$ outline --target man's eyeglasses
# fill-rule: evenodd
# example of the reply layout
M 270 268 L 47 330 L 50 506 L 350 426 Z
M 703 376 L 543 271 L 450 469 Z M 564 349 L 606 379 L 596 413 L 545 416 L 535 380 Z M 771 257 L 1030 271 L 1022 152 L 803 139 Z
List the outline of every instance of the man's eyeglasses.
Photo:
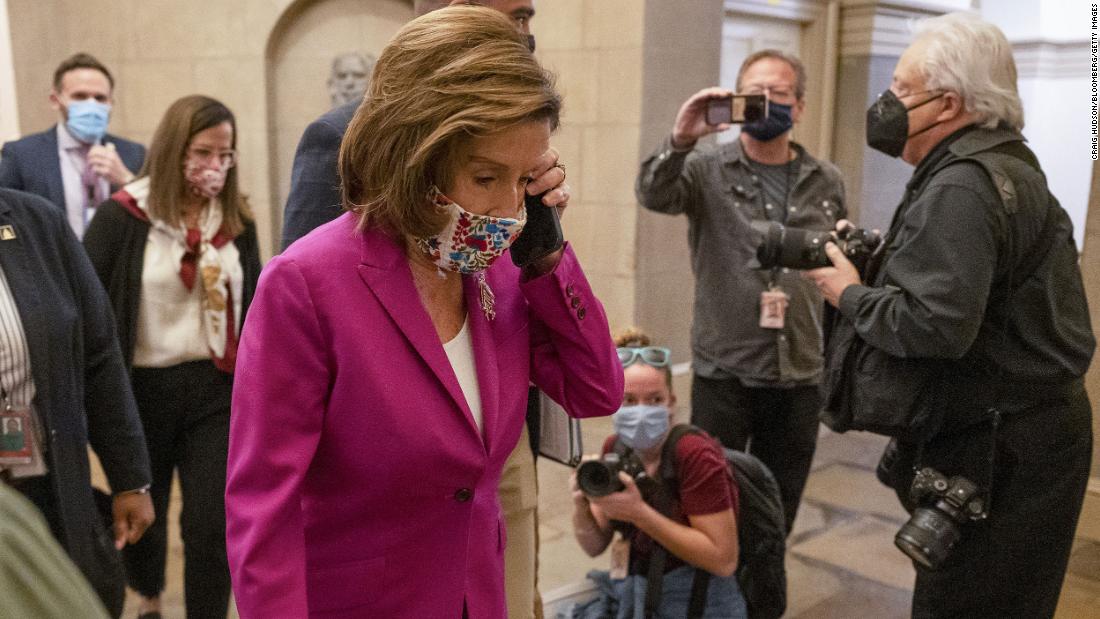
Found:
M 770 99 L 779 100 L 790 100 L 795 98 L 795 93 L 792 87 L 786 86 L 771 87 L 759 85 L 751 85 L 744 87 L 743 94 L 767 94 Z
M 671 353 L 668 348 L 660 347 L 648 346 L 646 347 L 621 347 L 617 348 L 618 357 L 624 369 L 639 360 L 652 367 L 661 368 L 669 366 Z

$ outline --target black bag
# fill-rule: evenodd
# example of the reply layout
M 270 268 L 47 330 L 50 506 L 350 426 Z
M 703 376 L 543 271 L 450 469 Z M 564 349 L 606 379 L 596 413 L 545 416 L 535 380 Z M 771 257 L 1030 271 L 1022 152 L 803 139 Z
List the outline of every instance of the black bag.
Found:
M 739 559 L 736 574 L 739 586 L 746 600 L 749 619 L 778 619 L 786 609 L 785 541 L 787 532 L 779 488 L 770 470 L 757 458 L 744 452 L 722 448 L 739 490 L 740 506 L 737 523 L 739 547 Z M 684 435 L 703 433 L 699 428 L 681 423 L 671 429 L 663 448 L 659 473 L 661 486 L 674 496 L 679 496 L 675 456 L 676 445 Z M 703 617 L 710 574 L 696 567 L 688 613 L 688 618 Z M 659 606 L 664 556 L 651 559 L 651 572 L 647 579 L 647 611 Z M 664 554 L 666 550 L 657 545 L 657 553 Z M 655 563 L 661 569 L 652 569 Z
M 895 357 L 867 344 L 856 332 L 853 324 L 829 305 L 826 309 L 827 334 L 820 420 L 832 430 L 841 433 L 851 430 L 867 431 L 898 438 L 906 442 L 922 443 L 938 431 L 943 421 L 943 391 L 939 387 L 941 371 L 949 364 L 939 359 Z

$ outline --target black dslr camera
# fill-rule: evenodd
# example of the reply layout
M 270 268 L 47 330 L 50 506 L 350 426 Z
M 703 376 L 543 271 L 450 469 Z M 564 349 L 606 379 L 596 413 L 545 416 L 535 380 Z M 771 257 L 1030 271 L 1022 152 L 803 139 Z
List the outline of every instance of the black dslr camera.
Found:
M 960 525 L 986 518 L 988 514 L 986 505 L 977 485 L 962 476 L 946 477 L 934 469 L 926 467 L 918 471 L 910 488 L 910 500 L 917 505 L 911 517 L 901 528 L 895 536 L 895 545 L 914 561 L 930 569 L 936 569 L 941 565 L 961 536 Z
M 755 254 L 761 269 L 780 267 L 803 270 L 832 266 L 831 262 L 825 252 L 825 244 L 830 241 L 836 244 L 845 255 L 861 272 L 871 254 L 881 245 L 882 236 L 875 232 L 850 226 L 836 232 L 805 229 L 785 226 L 777 222 L 753 222 L 752 226 L 763 236 Z
M 600 460 L 592 460 L 581 463 L 577 470 L 577 484 L 584 493 L 590 496 L 600 497 L 624 490 L 625 487 L 617 475 L 621 471 L 625 472 L 635 480 L 640 481 L 647 478 L 645 467 L 639 458 L 633 452 L 622 457 L 617 453 L 612 452 L 605 454 Z

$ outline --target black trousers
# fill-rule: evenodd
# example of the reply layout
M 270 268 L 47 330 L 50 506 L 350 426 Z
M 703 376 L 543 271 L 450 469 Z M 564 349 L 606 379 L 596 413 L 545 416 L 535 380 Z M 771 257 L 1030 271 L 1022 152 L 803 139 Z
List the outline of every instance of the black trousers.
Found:
M 232 377 L 220 371 L 209 361 L 196 361 L 165 368 L 133 368 L 132 375 L 134 392 L 143 424 L 152 467 L 151 495 L 157 519 L 138 543 L 127 548 L 124 554 L 130 585 L 143 596 L 154 597 L 164 589 L 167 545 L 167 518 L 173 472 L 178 470 L 182 492 L 181 535 L 184 547 L 184 595 L 188 619 L 226 618 L 231 587 L 226 551 L 224 502 Z
M 1092 448 L 1091 409 L 1083 387 L 1072 393 L 1021 412 L 1007 413 L 997 434 L 989 517 L 985 521 L 962 526 L 962 537 L 940 570 L 932 571 L 918 567 L 911 615 L 916 619 L 967 617 L 972 618 L 1052 618 L 1057 605 L 1088 480 Z M 986 487 L 991 427 L 986 423 L 960 431 L 943 433 L 926 446 L 921 465 L 932 466 L 948 476 L 961 474 Z
M 820 396 L 817 386 L 807 386 L 786 388 L 746 387 L 737 379 L 712 379 L 695 375 L 692 384 L 692 423 L 719 439 L 726 448 L 747 451 L 761 460 L 772 472 L 779 486 L 785 514 L 788 535 L 794 522 L 816 448 Z

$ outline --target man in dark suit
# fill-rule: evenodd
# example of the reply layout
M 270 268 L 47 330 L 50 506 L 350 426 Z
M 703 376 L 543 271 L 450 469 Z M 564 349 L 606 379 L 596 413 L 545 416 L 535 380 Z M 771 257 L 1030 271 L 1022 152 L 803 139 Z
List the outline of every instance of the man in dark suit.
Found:
M 106 133 L 113 97 L 114 80 L 107 68 L 89 54 L 78 53 L 62 62 L 55 71 L 53 86 L 49 99 L 51 107 L 58 113 L 59 123 L 47 130 L 5 144 L 0 155 L 0 186 L 38 194 L 65 210 L 69 224 L 77 236 L 81 237 L 97 206 L 114 191 L 131 180 L 143 164 L 145 152 L 144 146 Z
M 0 386 L 4 387 L 8 416 L 17 411 L 27 415 L 38 432 L 24 433 L 24 449 L 34 455 L 26 462 L 0 461 L 0 478 L 25 495 L 41 510 L 54 535 L 99 595 L 112 616 L 119 616 L 123 607 L 125 582 L 119 549 L 138 540 L 155 517 L 148 490 L 152 478 L 144 435 L 117 338 L 110 303 L 85 251 L 68 228 L 63 214 L 48 202 L 29 193 L 0 189 L 0 331 L 8 351 L 0 357 Z M 90 484 L 88 444 L 97 454 L 114 496 L 97 495 Z

